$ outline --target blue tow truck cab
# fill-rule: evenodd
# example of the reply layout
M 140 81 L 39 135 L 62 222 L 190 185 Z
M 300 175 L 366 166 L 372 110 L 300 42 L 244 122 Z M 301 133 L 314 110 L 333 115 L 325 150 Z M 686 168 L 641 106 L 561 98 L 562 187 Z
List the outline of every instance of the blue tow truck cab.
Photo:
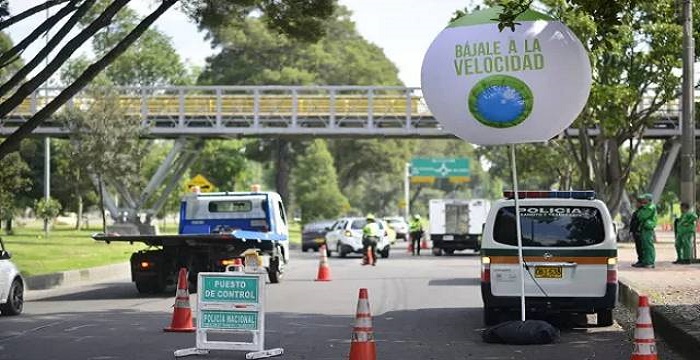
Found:
M 190 291 L 196 291 L 196 279 L 199 272 L 223 271 L 237 259 L 243 259 L 243 253 L 250 249 L 255 249 L 261 256 L 271 283 L 278 283 L 286 265 L 289 261 L 289 247 L 287 218 L 280 195 L 274 192 L 219 192 L 215 193 L 189 193 L 181 200 L 179 229 L 177 235 L 137 235 L 121 236 L 117 234 L 94 234 L 93 239 L 109 243 L 113 241 L 143 242 L 153 248 L 132 254 L 131 261 L 132 280 L 140 293 L 163 292 L 168 285 L 176 284 L 178 271 L 182 267 L 187 267 L 189 271 Z

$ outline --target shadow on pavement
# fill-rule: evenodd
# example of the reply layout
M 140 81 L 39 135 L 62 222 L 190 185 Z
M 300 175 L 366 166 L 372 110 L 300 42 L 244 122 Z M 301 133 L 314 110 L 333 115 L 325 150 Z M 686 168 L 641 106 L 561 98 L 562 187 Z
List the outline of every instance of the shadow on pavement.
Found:
M 175 289 L 171 292 L 167 292 L 156 294 L 139 294 L 134 283 L 104 283 L 100 284 L 95 288 L 88 290 L 53 296 L 44 297 L 39 299 L 31 300 L 33 302 L 71 301 L 84 300 L 116 300 L 127 299 L 150 298 L 158 299 L 159 298 L 170 298 L 175 296 Z
M 481 284 L 481 278 L 453 278 L 451 279 L 438 279 L 430 280 L 428 284 L 430 286 L 475 286 Z

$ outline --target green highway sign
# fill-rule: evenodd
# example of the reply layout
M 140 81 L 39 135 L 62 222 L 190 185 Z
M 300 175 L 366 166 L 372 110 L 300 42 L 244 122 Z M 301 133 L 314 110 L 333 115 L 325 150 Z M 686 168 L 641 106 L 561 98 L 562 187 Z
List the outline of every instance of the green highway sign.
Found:
M 247 303 L 259 303 L 258 284 L 259 278 L 247 276 L 229 276 L 203 276 L 202 290 L 200 295 L 202 302 Z
M 465 158 L 415 158 L 411 160 L 410 169 L 410 173 L 413 182 L 428 182 L 425 180 L 433 180 L 436 178 L 448 178 L 453 182 L 468 182 L 470 174 L 469 159 Z
M 202 310 L 199 316 L 201 316 L 200 323 L 201 328 L 216 329 L 243 330 L 254 330 L 258 329 L 258 312 L 242 311 L 214 310 Z

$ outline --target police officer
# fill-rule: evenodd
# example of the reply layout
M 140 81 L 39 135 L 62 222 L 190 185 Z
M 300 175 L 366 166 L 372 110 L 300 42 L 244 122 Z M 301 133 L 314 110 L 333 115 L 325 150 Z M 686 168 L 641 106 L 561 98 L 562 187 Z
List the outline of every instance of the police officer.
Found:
M 377 257 L 376 254 L 376 247 L 381 235 L 381 231 L 378 224 L 376 222 L 375 218 L 372 214 L 368 214 L 366 217 L 367 224 L 362 228 L 363 236 L 363 265 L 367 265 L 371 263 L 374 266 L 376 266 Z
M 677 253 L 677 260 L 672 263 L 676 264 L 690 264 L 692 248 L 692 242 L 694 241 L 696 224 L 698 217 L 694 211 L 690 210 L 688 203 L 681 203 L 682 216 L 676 222 L 677 225 L 675 229 L 676 234 L 675 245 Z
M 634 240 L 637 257 L 637 262 L 634 264 L 640 265 L 642 264 L 643 254 L 643 250 L 640 230 L 641 232 L 638 216 L 639 210 L 642 206 L 642 196 L 640 195 L 636 197 L 636 210 L 632 213 L 631 218 L 629 225 L 629 230 L 630 234 Z
M 655 235 L 654 231 L 657 224 L 657 211 L 655 206 L 652 201 L 653 198 L 651 194 L 644 194 L 640 199 L 641 206 L 637 213 L 637 218 L 642 248 L 642 259 L 641 263 L 631 265 L 634 267 L 655 268 L 655 250 L 654 245 Z
M 409 225 L 410 239 L 411 239 L 412 255 L 420 255 L 420 241 L 423 235 L 423 227 L 420 215 L 419 214 L 415 214 Z

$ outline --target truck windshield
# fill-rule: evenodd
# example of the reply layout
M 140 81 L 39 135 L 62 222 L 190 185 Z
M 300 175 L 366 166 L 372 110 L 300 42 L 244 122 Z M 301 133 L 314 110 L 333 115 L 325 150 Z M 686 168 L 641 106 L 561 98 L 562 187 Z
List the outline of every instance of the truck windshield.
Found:
M 605 229 L 600 211 L 594 207 L 572 206 L 520 206 L 522 236 L 523 246 L 536 247 L 574 247 L 595 245 L 603 242 L 605 238 Z M 517 246 L 515 212 L 514 207 L 505 207 L 498 210 L 493 229 L 494 241 L 503 244 Z

